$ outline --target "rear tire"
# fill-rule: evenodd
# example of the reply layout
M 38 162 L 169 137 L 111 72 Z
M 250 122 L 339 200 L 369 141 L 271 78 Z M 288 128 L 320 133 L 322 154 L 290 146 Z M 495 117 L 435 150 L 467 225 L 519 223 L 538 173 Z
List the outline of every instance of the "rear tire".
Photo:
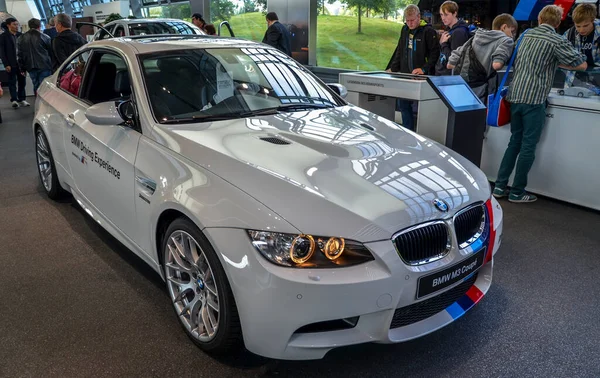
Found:
M 36 147 L 36 158 L 40 180 L 43 187 L 48 197 L 53 200 L 59 200 L 66 192 L 61 186 L 58 179 L 57 172 L 49 143 L 42 129 L 38 128 L 35 133 Z
M 187 218 L 178 218 L 171 223 L 162 237 L 162 249 L 163 267 L 167 288 L 175 312 L 183 328 L 192 341 L 204 351 L 214 354 L 229 354 L 243 350 L 242 330 L 234 298 L 225 272 L 213 248 L 198 228 Z

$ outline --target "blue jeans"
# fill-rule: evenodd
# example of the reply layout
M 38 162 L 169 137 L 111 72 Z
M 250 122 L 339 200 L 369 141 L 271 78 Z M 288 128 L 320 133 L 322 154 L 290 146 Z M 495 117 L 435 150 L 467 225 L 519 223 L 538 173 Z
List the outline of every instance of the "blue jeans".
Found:
M 18 101 L 24 101 L 26 98 L 25 88 L 26 82 L 26 78 L 18 69 L 13 69 L 8 75 L 8 84 L 11 98 L 10 100 L 11 102 Z
M 32 80 L 34 93 L 37 95 L 37 91 L 44 79 L 52 74 L 51 70 L 45 69 L 34 69 L 28 72 Z
M 414 131 L 414 124 L 413 105 L 413 101 L 397 99 L 397 107 L 401 113 L 402 117 L 402 126 L 410 130 Z

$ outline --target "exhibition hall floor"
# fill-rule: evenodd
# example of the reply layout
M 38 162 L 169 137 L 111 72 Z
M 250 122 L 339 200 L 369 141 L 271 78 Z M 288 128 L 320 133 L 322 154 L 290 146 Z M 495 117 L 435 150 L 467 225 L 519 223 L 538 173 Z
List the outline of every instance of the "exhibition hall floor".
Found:
M 600 213 L 545 199 L 533 204 L 517 205 L 501 201 L 505 211 L 503 244 L 495 261 L 494 283 L 488 294 L 475 308 L 453 324 L 421 339 L 397 345 L 363 345 L 331 351 L 324 360 L 303 362 L 268 361 L 247 355 L 216 359 L 201 352 L 187 337 L 179 325 L 159 276 L 105 232 L 69 199 L 57 203 L 46 198 L 38 179 L 31 126 L 33 107 L 11 110 L 6 92 L 0 103 L 3 120 L 0 131 L 0 377 L 165 376 L 203 377 L 254 377 L 258 376 L 311 377 L 596 377 L 600 376 L 600 328 L 598 324 L 600 304 Z

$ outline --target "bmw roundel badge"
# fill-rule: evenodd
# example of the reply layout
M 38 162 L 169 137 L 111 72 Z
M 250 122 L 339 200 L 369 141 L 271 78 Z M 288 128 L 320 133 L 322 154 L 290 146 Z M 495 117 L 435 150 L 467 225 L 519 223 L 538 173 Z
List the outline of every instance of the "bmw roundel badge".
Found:
M 444 200 L 438 199 L 437 198 L 433 200 L 434 207 L 435 206 L 439 211 L 444 212 L 448 212 L 449 208 L 449 206 Z

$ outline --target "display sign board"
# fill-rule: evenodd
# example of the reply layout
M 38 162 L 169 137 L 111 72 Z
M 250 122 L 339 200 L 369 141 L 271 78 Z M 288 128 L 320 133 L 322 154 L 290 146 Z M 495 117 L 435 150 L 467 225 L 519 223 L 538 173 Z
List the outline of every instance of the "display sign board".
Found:
M 128 17 L 130 14 L 130 8 L 129 1 L 110 1 L 112 2 L 92 5 L 83 7 L 83 16 L 88 17 L 94 17 L 94 23 L 104 23 L 106 18 L 112 13 L 116 13 L 120 15 L 124 18 Z

